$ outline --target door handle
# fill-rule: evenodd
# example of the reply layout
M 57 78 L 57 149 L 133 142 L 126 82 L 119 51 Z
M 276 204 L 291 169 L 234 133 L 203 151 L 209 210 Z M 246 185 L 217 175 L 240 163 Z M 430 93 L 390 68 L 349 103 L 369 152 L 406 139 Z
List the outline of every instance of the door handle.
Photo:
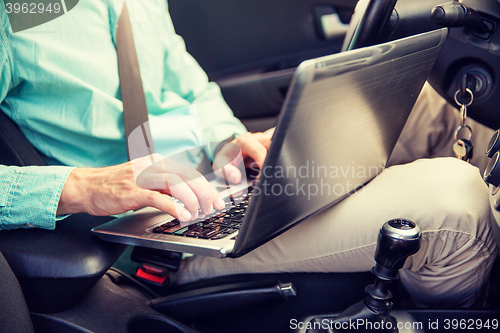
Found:
M 338 14 L 332 6 L 316 6 L 315 9 L 316 23 L 320 34 L 323 39 L 328 40 L 341 37 L 345 35 L 348 29 L 349 25 L 342 22 Z
M 342 23 L 337 13 L 332 13 L 330 14 L 322 15 L 320 19 L 321 21 L 321 26 L 324 37 L 328 40 L 337 37 L 344 36 L 348 29 L 349 25 Z

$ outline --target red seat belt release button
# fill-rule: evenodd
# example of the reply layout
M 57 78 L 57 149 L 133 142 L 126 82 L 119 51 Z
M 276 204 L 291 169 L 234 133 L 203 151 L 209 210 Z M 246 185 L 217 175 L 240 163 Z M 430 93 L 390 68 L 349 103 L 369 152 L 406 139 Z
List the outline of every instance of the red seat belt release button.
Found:
M 167 275 L 161 276 L 156 275 L 146 272 L 143 268 L 139 268 L 136 273 L 136 276 L 140 278 L 148 281 L 154 283 L 158 284 L 163 285 L 167 278 Z

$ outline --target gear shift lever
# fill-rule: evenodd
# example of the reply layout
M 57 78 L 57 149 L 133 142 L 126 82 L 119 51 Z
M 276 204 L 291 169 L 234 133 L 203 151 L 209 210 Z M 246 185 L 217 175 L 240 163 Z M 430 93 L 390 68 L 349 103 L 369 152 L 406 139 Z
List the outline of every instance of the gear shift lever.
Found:
M 389 290 L 389 286 L 398 279 L 398 270 L 403 267 L 404 263 L 409 256 L 417 252 L 420 246 L 420 240 L 421 232 L 417 225 L 412 221 L 401 219 L 395 219 L 385 223 L 382 227 L 378 238 L 376 251 L 374 256 L 376 263 L 372 270 L 376 278 L 374 284 L 367 286 L 365 290 L 367 295 L 366 299 L 350 307 L 340 314 L 334 321 L 340 324 L 333 327 L 352 327 L 341 324 L 348 322 L 350 325 L 352 322 L 363 323 L 376 323 L 379 325 L 364 325 L 364 327 L 378 327 L 377 332 L 381 332 L 380 328 L 385 327 L 387 332 L 397 332 L 397 324 L 394 318 L 390 316 L 393 295 Z M 361 331 L 370 332 L 369 328 Z
M 402 268 L 407 258 L 411 255 L 417 252 L 420 246 L 420 240 L 421 232 L 417 225 L 412 221 L 401 219 L 395 219 L 385 223 L 382 227 L 378 237 L 377 246 L 374 258 L 377 264 L 371 269 L 376 278 L 375 283 L 366 287 L 367 298 L 365 302 L 368 307 L 377 312 L 387 310 L 390 312 L 392 295 L 388 288 L 393 282 L 397 281 L 398 277 L 398 270 Z

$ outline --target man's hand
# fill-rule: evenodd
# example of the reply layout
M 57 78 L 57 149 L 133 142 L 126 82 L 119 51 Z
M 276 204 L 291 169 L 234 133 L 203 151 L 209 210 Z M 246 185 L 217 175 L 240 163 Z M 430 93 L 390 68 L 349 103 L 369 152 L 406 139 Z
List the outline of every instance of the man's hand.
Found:
M 103 216 L 120 214 L 132 210 L 147 206 L 154 207 L 170 214 L 182 221 L 198 218 L 198 208 L 201 207 L 202 211 L 207 214 L 211 213 L 213 208 L 222 209 L 225 204 L 218 194 L 202 175 L 195 170 L 170 160 L 164 158 L 160 155 L 155 154 L 115 166 L 100 168 L 76 168 L 70 174 L 63 188 L 57 211 L 57 215 L 85 212 L 94 215 Z M 184 203 L 185 207 L 175 202 L 164 194 L 171 195 Z
M 231 183 L 236 184 L 240 182 L 242 177 L 242 173 L 240 168 L 254 163 L 260 168 L 262 167 L 271 143 L 271 139 L 275 129 L 274 127 L 264 132 L 252 133 L 248 132 L 244 134 L 240 135 L 229 143 L 223 146 L 214 159 L 214 167 L 216 175 L 226 178 Z

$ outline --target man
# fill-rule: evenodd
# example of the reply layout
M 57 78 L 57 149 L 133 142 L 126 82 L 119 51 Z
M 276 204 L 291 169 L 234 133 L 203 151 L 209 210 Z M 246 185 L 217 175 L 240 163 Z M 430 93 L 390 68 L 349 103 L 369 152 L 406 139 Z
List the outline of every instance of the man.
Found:
M 115 45 L 117 22 L 123 7 L 123 0 L 108 1 L 86 0 L 62 17 L 24 32 L 12 34 L 5 10 L 1 7 L 2 27 L 1 32 L 1 109 L 17 123 L 25 135 L 42 154 L 51 167 L 0 167 L 0 206 L 1 226 L 5 228 L 22 227 L 27 220 L 42 228 L 54 228 L 57 220 L 66 214 L 84 212 L 96 215 L 118 214 L 144 206 L 153 206 L 184 220 L 196 218 L 199 206 L 205 213 L 223 206 L 218 195 L 196 172 L 165 161 L 160 172 L 186 182 L 178 198 L 185 203 L 185 209 L 160 193 L 172 194 L 170 187 L 154 191 L 137 186 L 131 164 L 127 163 Z M 216 259 L 196 257 L 184 261 L 177 277 L 180 283 L 222 274 L 287 271 L 366 271 L 373 265 L 374 242 L 381 224 L 394 217 L 404 217 L 416 221 L 423 231 L 422 249 L 408 261 L 401 274 L 402 280 L 415 300 L 422 305 L 436 304 L 468 306 L 476 302 L 489 273 L 494 258 L 495 244 L 489 231 L 491 218 L 486 189 L 476 168 L 455 159 L 434 159 L 396 166 L 385 171 L 365 188 L 365 194 L 349 198 L 333 208 L 305 222 L 239 259 Z M 175 34 L 164 0 L 151 1 L 127 1 L 150 118 L 165 115 L 187 129 L 172 138 L 169 128 L 152 129 L 155 147 L 167 156 L 183 150 L 187 141 L 189 146 L 203 145 L 203 140 L 190 127 L 189 118 L 176 118 L 169 112 L 194 104 L 207 142 L 217 142 L 239 133 L 233 142 L 240 147 L 243 155 L 262 165 L 272 133 L 248 133 L 223 101 L 217 86 L 209 83 L 205 74 L 186 52 L 181 38 Z M 432 130 L 420 127 L 405 130 L 404 138 L 417 139 L 421 146 L 399 146 L 393 160 L 403 164 L 417 158 L 440 156 L 438 152 L 428 150 L 448 140 L 425 140 L 426 133 L 447 133 L 448 129 Z M 437 123 L 431 113 L 422 108 L 414 114 L 433 126 Z M 428 101 L 442 103 L 427 87 L 419 105 Z M 241 175 L 236 167 L 226 169 L 230 182 L 239 182 Z M 430 111 L 445 109 L 450 120 L 448 106 L 433 105 Z M 148 163 L 147 158 L 134 161 L 139 167 Z
M 119 80 L 115 44 L 116 24 L 121 12 L 123 1 L 113 1 L 108 5 L 100 1 L 80 2 L 72 11 L 54 20 L 23 32 L 12 34 L 5 9 L 2 5 L 2 93 L 2 110 L 17 123 L 25 135 L 43 155 L 48 164 L 99 167 L 124 163 L 127 159 L 122 120 L 122 106 L 119 98 Z M 218 195 L 203 178 L 194 176 L 199 181 L 187 183 L 191 190 L 187 204 L 188 212 L 178 205 L 176 210 L 172 201 L 156 192 L 143 190 L 136 185 L 129 164 L 123 164 L 107 169 L 72 169 L 68 167 L 36 168 L 3 168 L 2 185 L 17 184 L 17 196 L 7 190 L 2 201 L 11 203 L 4 210 L 3 228 L 19 227 L 19 221 L 33 221 L 37 227 L 54 229 L 55 216 L 84 211 L 97 215 L 118 214 L 147 205 L 161 209 L 188 221 L 197 210 L 199 202 L 205 212 L 212 206 L 221 209 Z M 208 82 L 206 75 L 192 58 L 186 56 L 182 39 L 175 35 L 164 1 L 148 2 L 142 4 L 131 2 L 129 10 L 150 116 L 158 116 L 192 104 L 196 106 L 208 142 L 222 141 L 232 135 L 245 133 L 246 129 L 234 116 L 223 100 L 217 86 Z M 245 134 L 237 139 L 243 150 L 243 154 L 252 156 L 258 163 L 262 163 L 266 149 L 260 141 L 269 142 L 270 136 Z M 188 127 L 183 135 L 170 142 L 171 150 L 161 150 L 166 156 L 183 149 L 183 145 L 202 145 L 202 139 Z M 158 148 L 169 139 L 167 133 L 154 133 Z M 33 198 L 44 198 L 45 202 L 38 207 L 33 207 L 31 202 Z M 172 170 L 182 178 L 188 177 L 184 170 Z M 32 207 L 30 219 L 24 215 L 25 207 Z M 34 188 L 28 179 L 37 179 L 38 186 Z M 35 59 L 28 55 L 36 47 Z M 177 124 L 172 124 L 165 132 L 171 131 Z M 103 204 L 102 197 L 109 198 Z M 112 192 L 120 197 L 111 197 Z

